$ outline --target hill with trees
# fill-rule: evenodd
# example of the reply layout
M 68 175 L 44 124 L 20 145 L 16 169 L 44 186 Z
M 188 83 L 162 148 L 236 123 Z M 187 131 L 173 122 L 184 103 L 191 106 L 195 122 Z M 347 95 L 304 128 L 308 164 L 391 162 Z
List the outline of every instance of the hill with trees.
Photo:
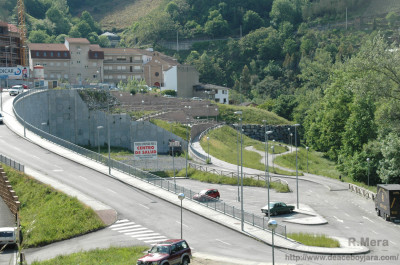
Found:
M 400 78 L 400 61 L 398 48 L 400 19 L 400 0 L 251 0 L 247 1 L 227 0 L 196 1 L 192 0 L 140 0 L 132 2 L 125 0 L 113 1 L 95 0 L 25 0 L 30 42 L 63 42 L 65 37 L 83 37 L 104 47 L 108 45 L 107 40 L 98 36 L 103 30 L 113 28 L 121 34 L 123 47 L 151 47 L 177 58 L 180 62 L 194 65 L 200 73 L 200 82 L 231 86 L 230 98 L 237 103 L 242 99 L 259 104 L 259 108 L 272 111 L 282 117 L 302 125 L 299 131 L 303 144 L 322 152 L 337 164 L 341 172 L 357 180 L 366 182 L 368 169 L 370 173 L 370 183 L 374 184 L 379 182 L 400 183 L 400 110 L 399 106 Z M 169 51 L 161 45 L 162 41 L 176 40 L 177 36 L 181 39 L 197 39 L 190 50 Z M 11 21 L 15 20 L 15 0 L 6 1 L 0 0 L 1 15 Z M 123 18 L 123 24 L 115 17 Z

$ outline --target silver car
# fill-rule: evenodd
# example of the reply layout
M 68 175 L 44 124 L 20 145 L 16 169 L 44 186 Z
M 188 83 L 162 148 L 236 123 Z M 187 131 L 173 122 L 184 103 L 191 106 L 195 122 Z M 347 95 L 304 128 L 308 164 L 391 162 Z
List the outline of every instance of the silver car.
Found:
M 22 85 L 15 85 L 10 88 L 12 89 L 9 89 L 9 92 L 10 96 L 14 96 L 20 94 L 21 92 L 22 94 L 24 90 Z

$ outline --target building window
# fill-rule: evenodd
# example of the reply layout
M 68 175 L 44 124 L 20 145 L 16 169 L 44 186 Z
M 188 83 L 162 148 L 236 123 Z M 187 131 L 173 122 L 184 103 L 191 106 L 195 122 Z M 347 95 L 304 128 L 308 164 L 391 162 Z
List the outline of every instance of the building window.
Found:
M 155 72 L 155 76 L 158 77 L 159 76 L 159 72 Z
M 36 54 L 37 58 L 39 56 L 39 52 L 37 50 Z
M 64 52 L 64 57 L 68 57 L 68 56 L 67 52 Z
M 50 52 L 50 57 L 54 57 L 54 53 L 52 52 Z
M 50 62 L 50 66 L 54 66 L 54 63 L 52 62 Z
M 61 55 L 61 53 L 59 52 L 57 52 L 57 57 L 60 57 Z
M 98 53 L 96 53 L 98 52 L 94 53 L 94 57 L 97 58 L 98 58 Z
M 80 61 L 77 61 L 78 64 L 80 64 Z
M 47 57 L 47 52 L 43 52 L 43 56 L 46 57 Z

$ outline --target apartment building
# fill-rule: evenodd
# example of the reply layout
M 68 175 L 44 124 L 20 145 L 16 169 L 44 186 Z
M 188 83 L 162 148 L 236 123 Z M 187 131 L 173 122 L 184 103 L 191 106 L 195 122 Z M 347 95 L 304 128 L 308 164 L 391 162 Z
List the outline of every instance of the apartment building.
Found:
M 21 58 L 20 54 L 21 50 L 21 41 L 18 29 L 15 25 L 9 24 L 5 22 L 0 21 L 0 67 L 15 67 L 21 64 Z

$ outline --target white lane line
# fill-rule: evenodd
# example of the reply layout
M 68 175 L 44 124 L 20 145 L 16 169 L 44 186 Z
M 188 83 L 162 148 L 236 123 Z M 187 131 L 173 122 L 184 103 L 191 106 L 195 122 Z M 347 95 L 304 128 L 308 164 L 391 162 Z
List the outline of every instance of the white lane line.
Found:
M 120 227 L 128 225 L 132 225 L 136 223 L 134 222 L 128 222 L 126 223 L 118 224 L 110 226 L 111 230 L 113 228 Z
M 376 234 L 379 234 L 377 232 L 371 229 L 372 232 Z
M 396 243 L 390 240 L 389 241 L 389 242 L 395 245 L 398 245 Z
M 126 226 L 122 227 L 120 227 L 112 229 L 112 230 L 121 232 L 122 231 L 129 229 L 137 228 L 139 227 L 143 227 L 140 225 L 132 225 L 128 226 L 124 227 Z
M 218 239 L 215 239 L 218 241 L 224 244 L 231 246 L 232 245 L 228 243 Z
M 335 216 L 333 216 L 337 221 L 343 223 L 344 221 L 340 219 Z
M 137 232 L 124 233 L 126 234 L 124 235 L 134 235 L 140 233 L 145 233 L 154 232 L 151 230 L 145 230 L 148 228 L 137 228 L 136 230 Z M 140 231 L 141 230 L 143 231 Z
M 63 172 L 65 170 L 61 169 L 55 169 L 51 171 L 55 172 Z
M 124 219 L 116 221 L 117 225 L 119 223 L 127 222 L 130 220 L 126 219 Z
M 346 229 L 350 229 L 350 227 L 346 226 L 345 227 Z
M 347 216 L 350 217 L 350 215 L 346 213 L 343 213 Z
M 362 215 L 363 218 L 368 220 L 369 221 L 373 223 L 376 223 L 367 217 L 363 216 Z
M 116 194 L 118 193 L 108 188 L 107 189 L 107 190 L 115 194 Z
M 76 176 L 87 181 L 87 178 L 86 178 L 82 176 L 78 176 L 80 175 Z
M 165 236 L 153 236 L 151 237 L 137 238 L 139 240 L 145 240 L 158 239 L 156 238 L 161 239 L 161 238 L 165 239 Z
M 151 243 L 164 241 L 166 238 L 167 237 L 160 237 L 159 239 L 151 240 L 143 241 L 146 243 Z M 192 247 L 191 249 L 193 249 Z
M 189 226 L 182 223 L 183 226 L 187 227 Z M 179 221 L 175 221 L 179 224 L 181 224 L 181 222 Z
M 125 233 L 125 235 L 128 235 L 132 237 L 139 237 L 147 235 L 149 235 L 155 231 L 149 230 L 142 230 L 144 231 L 140 231 L 131 233 Z M 159 233 L 154 233 L 157 235 L 159 235 Z
M 150 208 L 144 205 L 139 203 L 139 205 L 147 209 L 151 209 Z

